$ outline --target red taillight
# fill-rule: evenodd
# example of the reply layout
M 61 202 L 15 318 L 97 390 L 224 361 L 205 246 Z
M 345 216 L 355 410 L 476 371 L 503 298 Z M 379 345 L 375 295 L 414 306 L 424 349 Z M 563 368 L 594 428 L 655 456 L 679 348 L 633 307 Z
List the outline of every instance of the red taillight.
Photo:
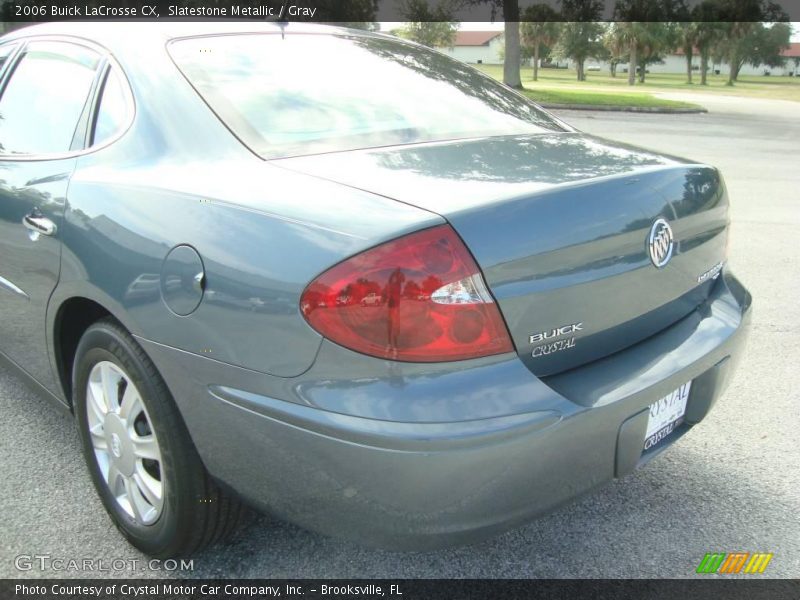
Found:
M 450 226 L 442 225 L 402 237 L 366 251 L 335 266 L 318 277 L 303 292 L 300 305 L 303 314 L 311 326 L 326 338 L 353 350 L 377 357 L 412 362 L 435 362 L 473 358 L 513 351 L 513 347 L 507 329 L 472 257 Z

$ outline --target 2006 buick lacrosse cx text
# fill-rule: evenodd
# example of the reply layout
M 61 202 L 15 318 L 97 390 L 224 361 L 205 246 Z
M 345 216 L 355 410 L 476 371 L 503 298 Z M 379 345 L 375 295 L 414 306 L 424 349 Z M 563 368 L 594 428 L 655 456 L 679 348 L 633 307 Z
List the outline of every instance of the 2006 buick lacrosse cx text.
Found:
M 169 23 L 37 24 L 0 40 L 0 353 L 43 394 L 74 414 L 91 479 L 108 514 L 129 542 L 152 556 L 187 555 L 235 530 L 248 504 L 320 532 L 396 548 L 426 548 L 474 541 L 513 527 L 647 463 L 706 417 L 735 369 L 749 320 L 751 297 L 726 266 L 729 223 L 727 190 L 716 168 L 585 135 L 480 72 L 438 53 L 387 35 L 320 26 L 260 23 Z

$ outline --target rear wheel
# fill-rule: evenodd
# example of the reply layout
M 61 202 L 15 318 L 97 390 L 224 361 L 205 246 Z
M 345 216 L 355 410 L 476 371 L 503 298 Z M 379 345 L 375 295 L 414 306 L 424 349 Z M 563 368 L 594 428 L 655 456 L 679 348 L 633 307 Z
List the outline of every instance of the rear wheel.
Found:
M 210 478 L 204 468 L 170 394 L 155 367 L 131 335 L 114 320 L 105 319 L 90 326 L 82 337 L 77 349 L 73 372 L 73 399 L 85 457 L 93 482 L 107 511 L 120 531 L 134 546 L 151 555 L 159 557 L 186 555 L 232 533 L 244 516 L 244 508 L 238 500 L 223 492 Z

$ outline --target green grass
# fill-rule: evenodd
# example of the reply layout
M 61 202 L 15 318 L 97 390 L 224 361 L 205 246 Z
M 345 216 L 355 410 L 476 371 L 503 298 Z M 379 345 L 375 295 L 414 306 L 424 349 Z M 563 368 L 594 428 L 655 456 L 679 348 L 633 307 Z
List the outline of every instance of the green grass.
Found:
M 698 108 L 698 105 L 686 102 L 661 99 L 646 93 L 616 93 L 561 89 L 540 89 L 530 90 L 526 89 L 523 93 L 536 102 L 543 104 L 573 104 L 597 106 L 627 106 L 645 108 Z
M 708 86 L 699 85 L 699 73 L 694 73 L 694 84 L 686 84 L 686 74 L 665 74 L 653 73 L 646 75 L 646 83 L 628 87 L 626 73 L 620 73 L 613 79 L 607 70 L 599 72 L 591 71 L 587 73 L 587 81 L 577 82 L 575 70 L 561 69 L 539 69 L 539 81 L 533 81 L 531 67 L 524 67 L 521 72 L 523 86 L 532 92 L 541 93 L 545 91 L 568 91 L 574 93 L 584 93 L 593 92 L 611 94 L 633 94 L 646 96 L 661 92 L 688 92 L 702 94 L 716 94 L 791 100 L 800 102 L 800 77 L 770 76 L 741 76 L 734 86 L 726 86 L 727 75 L 708 75 Z M 475 65 L 481 70 L 498 79 L 502 79 L 502 65 Z

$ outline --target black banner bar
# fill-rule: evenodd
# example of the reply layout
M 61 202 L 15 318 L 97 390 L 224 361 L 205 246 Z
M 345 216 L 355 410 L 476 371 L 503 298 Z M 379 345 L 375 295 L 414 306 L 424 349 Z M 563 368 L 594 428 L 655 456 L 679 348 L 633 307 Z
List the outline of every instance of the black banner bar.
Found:
M 735 22 L 782 21 L 800 21 L 800 0 L 481 0 L 321 0 L 0 0 L 0 21 L 19 22 L 66 20 L 115 20 L 126 19 L 161 20 L 165 19 L 276 20 L 330 23 L 365 23 L 413 21 L 501 22 L 506 11 L 514 20 L 535 20 L 525 18 L 527 9 L 535 5 L 547 4 L 554 10 L 549 20 L 568 21 L 632 21 L 636 22 L 681 21 Z
M 578 600 L 583 598 L 618 600 L 634 599 L 673 600 L 715 599 L 738 600 L 771 600 L 796 599 L 800 597 L 800 580 L 741 579 L 730 579 L 711 576 L 706 579 L 680 580 L 415 580 L 279 580 L 257 579 L 233 580 L 157 580 L 151 579 L 97 580 L 0 580 L 0 598 L 7 600 L 197 600 L 205 599 L 260 600 L 279 598 L 290 600 L 348 599 L 369 600 L 434 600 L 445 599 L 464 600 L 519 599 Z

